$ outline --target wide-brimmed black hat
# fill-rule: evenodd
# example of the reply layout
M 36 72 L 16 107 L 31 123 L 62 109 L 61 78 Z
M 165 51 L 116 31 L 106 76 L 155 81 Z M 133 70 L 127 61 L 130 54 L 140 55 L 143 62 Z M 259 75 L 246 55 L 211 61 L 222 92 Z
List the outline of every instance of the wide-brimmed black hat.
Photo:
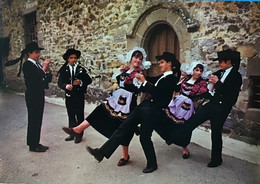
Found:
M 26 53 L 35 51 L 40 50 L 44 50 L 44 48 L 39 47 L 37 43 L 36 42 L 32 42 L 30 43 L 25 46 L 25 52 L 28 52 Z
M 19 62 L 20 60 L 20 66 L 19 71 L 17 75 L 17 77 L 19 77 L 21 73 L 22 65 L 22 61 L 24 57 L 24 55 L 29 54 L 27 53 L 32 53 L 33 51 L 37 51 L 44 50 L 44 48 L 39 47 L 37 43 L 36 42 L 32 42 L 28 44 L 24 47 L 26 48 L 22 50 L 21 53 L 20 57 L 13 60 L 7 61 L 5 64 L 5 66 L 10 66 L 15 64 Z
M 238 70 L 240 63 L 240 52 L 234 51 L 230 49 L 226 49 L 228 50 L 222 50 L 224 51 L 217 52 L 218 58 L 213 59 L 213 61 L 217 61 L 221 62 L 222 61 L 226 61 L 230 60 L 233 66 L 237 68 Z
M 70 55 L 75 54 L 77 57 L 78 59 L 81 55 L 81 52 L 78 50 L 72 49 L 68 49 L 64 55 L 63 54 L 63 58 L 66 62 L 67 60 Z
M 180 63 L 176 58 L 175 54 L 168 52 L 163 52 L 163 54 L 161 55 L 156 56 L 155 58 L 160 61 L 162 59 L 163 59 L 168 62 L 171 62 L 172 64 L 172 66 L 179 67 L 180 65 Z

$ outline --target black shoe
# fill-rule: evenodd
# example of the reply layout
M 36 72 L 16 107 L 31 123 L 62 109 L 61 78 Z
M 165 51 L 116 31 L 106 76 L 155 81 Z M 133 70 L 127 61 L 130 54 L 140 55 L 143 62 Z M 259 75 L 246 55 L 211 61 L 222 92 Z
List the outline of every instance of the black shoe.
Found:
M 63 131 L 70 135 L 76 138 L 77 139 L 81 139 L 82 137 L 82 133 L 77 133 L 72 129 L 74 128 L 70 128 L 64 127 L 61 129 L 65 130 Z
M 69 141 L 74 140 L 74 136 L 70 135 L 69 137 L 65 138 L 65 141 Z
M 127 164 L 130 158 L 129 154 L 127 159 L 122 158 L 118 161 L 117 166 L 123 166 Z
M 86 148 L 89 153 L 94 156 L 95 159 L 99 162 L 101 162 L 102 161 L 104 157 L 100 152 L 98 148 L 94 149 L 90 148 L 92 147 L 87 146 Z
M 47 146 L 45 146 L 41 144 L 38 145 L 38 146 L 43 148 L 47 150 L 48 149 L 50 148 Z
M 182 156 L 183 159 L 188 159 L 190 155 L 189 152 L 187 153 L 183 153 Z
M 30 151 L 35 152 L 46 152 L 46 149 L 42 147 L 39 146 L 35 147 L 31 147 L 30 145 L 29 149 Z
M 211 167 L 209 168 L 213 167 L 217 167 L 221 165 L 222 163 L 222 159 L 218 159 L 220 160 L 213 160 L 215 161 L 211 160 L 208 164 L 207 167 Z
M 145 173 L 150 173 L 156 170 L 157 170 L 158 167 L 156 166 L 158 165 L 152 167 L 148 167 L 144 168 L 142 172 Z
M 79 139 L 76 138 L 75 140 L 75 144 L 77 144 L 81 142 L 83 140 L 81 138 Z

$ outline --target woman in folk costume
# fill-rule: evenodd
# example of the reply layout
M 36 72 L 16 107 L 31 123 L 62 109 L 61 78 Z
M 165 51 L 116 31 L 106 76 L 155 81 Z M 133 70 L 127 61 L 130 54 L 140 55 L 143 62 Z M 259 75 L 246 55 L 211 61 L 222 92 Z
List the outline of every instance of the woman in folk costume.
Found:
M 137 96 L 140 90 L 139 91 L 140 84 L 139 86 L 138 81 L 135 77 L 135 73 L 143 73 L 143 70 L 149 68 L 151 64 L 150 62 L 145 60 L 147 56 L 144 48 L 136 47 L 127 53 L 126 58 L 122 55 L 119 55 L 118 58 L 124 63 L 130 62 L 129 66 L 124 65 L 120 67 L 118 72 L 115 72 L 112 78 L 116 78 L 119 88 L 113 92 L 111 96 L 105 99 L 105 101 L 95 108 L 93 112 L 79 125 L 77 127 L 71 128 L 63 127 L 63 130 L 70 135 L 79 136 L 81 132 L 91 125 L 94 128 L 103 135 L 108 138 L 109 138 L 120 125 L 127 116 L 137 105 Z M 120 166 L 127 164 L 129 158 L 128 150 L 128 146 L 131 140 L 132 139 L 128 139 L 121 143 L 123 150 L 122 158 L 119 161 L 117 165 Z
M 212 72 L 207 71 L 207 66 L 201 62 L 196 61 L 188 65 L 183 63 L 181 69 L 184 75 L 181 79 L 179 83 L 180 87 L 180 94 L 178 95 L 171 101 L 166 109 L 164 109 L 166 116 L 166 121 L 170 121 L 178 126 L 185 123 L 185 121 L 189 119 L 194 112 L 196 108 L 196 102 L 201 99 L 207 96 L 208 92 L 207 84 L 206 80 Z M 183 158 L 186 159 L 189 157 L 189 152 L 186 146 L 183 150 Z

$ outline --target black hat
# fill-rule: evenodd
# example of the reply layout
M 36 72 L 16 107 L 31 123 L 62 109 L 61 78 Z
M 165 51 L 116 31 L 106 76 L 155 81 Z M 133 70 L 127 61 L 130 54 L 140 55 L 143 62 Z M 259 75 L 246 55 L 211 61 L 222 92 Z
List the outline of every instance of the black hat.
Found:
M 63 54 L 63 58 L 66 62 L 67 60 L 70 55 L 75 54 L 77 57 L 78 59 L 81 55 L 81 52 L 78 50 L 72 49 L 68 49 L 64 55 Z
M 38 50 L 44 50 L 44 48 L 39 47 L 37 43 L 36 42 L 32 42 L 28 44 L 27 44 L 25 48 L 25 49 L 26 54 L 28 52 L 32 52 Z
M 19 77 L 21 73 L 22 65 L 22 61 L 24 57 L 24 55 L 28 53 L 28 52 L 32 53 L 31 52 L 39 50 L 44 50 L 44 48 L 39 47 L 37 43 L 36 42 L 32 42 L 28 44 L 27 44 L 25 48 L 25 49 L 22 50 L 21 53 L 20 57 L 16 59 L 8 61 L 5 64 L 5 66 L 10 66 L 15 64 L 19 62 L 20 60 L 20 66 L 19 71 L 17 75 L 17 77 Z
M 163 59 L 168 62 L 171 61 L 172 65 L 173 66 L 178 67 L 180 66 L 180 62 L 177 60 L 175 54 L 168 52 L 163 52 L 163 54 L 161 55 L 156 56 L 155 58 L 160 61 L 162 59 Z
M 217 61 L 217 59 L 220 63 L 222 61 L 226 61 L 231 60 L 231 64 L 238 69 L 240 64 L 240 52 L 234 51 L 230 49 L 226 49 L 228 50 L 222 50 L 224 51 L 217 52 L 218 58 L 213 59 L 213 61 Z

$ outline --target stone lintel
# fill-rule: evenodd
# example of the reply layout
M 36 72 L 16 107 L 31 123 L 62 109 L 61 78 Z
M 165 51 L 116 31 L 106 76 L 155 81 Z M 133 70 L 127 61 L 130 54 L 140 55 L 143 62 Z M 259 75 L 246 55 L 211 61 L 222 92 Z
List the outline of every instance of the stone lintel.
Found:
M 29 7 L 23 10 L 23 15 L 25 15 L 33 12 L 37 10 L 38 5 L 33 5 L 35 6 Z

